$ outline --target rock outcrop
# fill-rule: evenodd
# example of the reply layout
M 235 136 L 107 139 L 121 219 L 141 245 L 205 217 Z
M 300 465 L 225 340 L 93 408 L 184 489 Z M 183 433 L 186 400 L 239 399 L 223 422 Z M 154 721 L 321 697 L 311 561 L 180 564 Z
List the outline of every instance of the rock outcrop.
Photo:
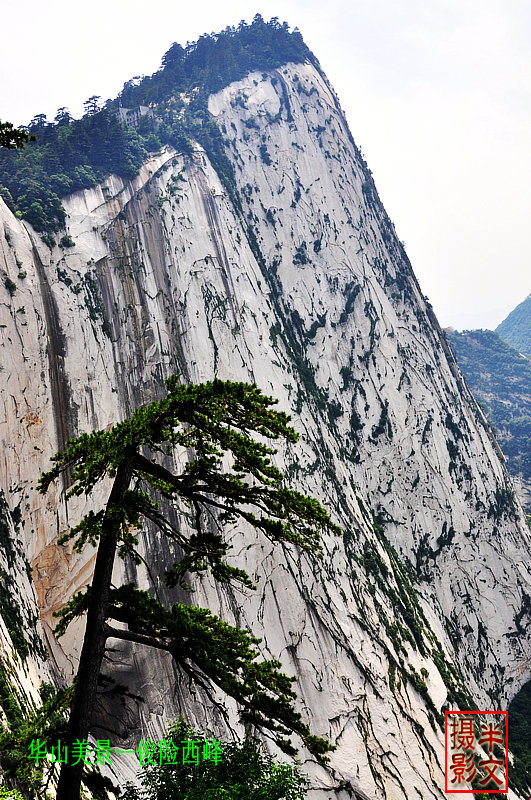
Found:
M 81 621 L 58 643 L 51 634 L 53 612 L 90 581 L 93 550 L 79 555 L 56 545 L 57 538 L 89 508 L 83 497 L 65 503 L 63 486 L 41 498 L 33 487 L 52 454 L 78 433 L 114 424 L 138 406 L 163 395 L 165 377 L 175 372 L 193 383 L 215 377 L 256 382 L 262 390 L 279 398 L 279 408 L 291 413 L 301 440 L 277 455 L 292 484 L 322 501 L 345 534 L 325 540 L 320 563 L 290 547 L 279 548 L 241 526 L 228 530 L 235 565 L 246 568 L 259 587 L 256 592 L 222 591 L 207 579 L 195 581 L 190 601 L 262 636 L 264 656 L 280 658 L 285 672 L 298 676 L 299 708 L 315 732 L 337 744 L 327 771 L 302 752 L 303 764 L 313 781 L 311 800 L 359 796 L 377 800 L 444 798 L 444 737 L 439 718 L 445 708 L 503 708 L 531 674 L 529 533 L 490 429 L 465 384 L 429 304 L 425 300 L 330 86 L 314 65 L 289 64 L 268 73 L 253 73 L 209 98 L 209 110 L 221 128 L 235 173 L 233 200 L 203 149 L 197 143 L 191 156 L 166 149 L 146 163 L 130 184 L 112 175 L 102 186 L 66 197 L 67 231 L 76 247 L 50 249 L 0 201 L 0 267 L 13 284 L 0 285 L 1 487 L 26 524 L 20 535 L 32 574 L 51 663 L 69 679 L 80 648 Z M 114 671 L 147 702 L 107 709 L 107 722 L 124 743 L 162 736 L 165 724 L 180 710 L 201 726 L 228 737 L 225 718 L 161 656 L 134 647 L 113 654 Z M 140 543 L 159 592 L 172 598 L 159 579 L 172 556 L 168 544 L 146 529 Z M 122 758 L 114 771 L 119 780 L 134 775 L 134 761 Z M 117 563 L 117 578 L 136 579 L 135 565 Z M 136 576 L 144 589 L 154 585 L 141 569 Z M 234 726 L 235 704 L 227 703 Z

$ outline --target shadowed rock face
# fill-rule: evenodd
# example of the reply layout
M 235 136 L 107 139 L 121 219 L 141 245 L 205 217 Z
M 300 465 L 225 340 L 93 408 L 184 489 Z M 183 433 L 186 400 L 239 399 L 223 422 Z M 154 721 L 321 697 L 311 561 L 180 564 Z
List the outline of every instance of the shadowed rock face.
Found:
M 302 752 L 304 767 L 313 779 L 312 800 L 358 796 L 379 799 L 444 797 L 444 736 L 437 716 L 445 708 L 503 708 L 530 674 L 529 612 L 523 602 L 529 590 L 529 535 L 486 421 L 466 387 L 351 136 L 333 91 L 313 65 L 288 65 L 270 73 L 254 73 L 210 98 L 209 108 L 225 135 L 243 210 L 236 210 L 201 146 L 190 157 L 166 150 L 146 164 L 132 184 L 111 176 L 102 186 L 66 198 L 67 231 L 77 246 L 50 250 L 0 202 L 1 220 L 10 242 L 0 235 L 3 270 L 18 285 L 13 295 L 0 286 L 1 486 L 25 518 L 24 539 L 52 660 L 69 678 L 80 648 L 81 624 L 73 625 L 59 644 L 51 637 L 52 612 L 90 581 L 93 553 L 73 554 L 54 543 L 90 507 L 82 497 L 65 504 L 62 486 L 41 498 L 32 488 L 49 458 L 71 435 L 113 424 L 164 393 L 164 378 L 177 371 L 185 382 L 219 378 L 251 381 L 280 400 L 279 408 L 291 412 L 301 439 L 277 454 L 291 484 L 320 498 L 344 530 L 343 538 L 325 538 L 322 562 L 276 546 L 240 525 L 228 531 L 235 565 L 245 568 L 259 587 L 255 593 L 220 589 L 207 579 L 196 581 L 189 600 L 263 637 L 263 655 L 280 659 L 286 672 L 297 676 L 300 709 L 315 731 L 337 744 L 327 772 Z M 196 724 L 226 738 L 235 729 L 235 705 L 228 701 L 229 721 L 160 654 L 122 646 L 112 656 L 113 674 L 147 702 L 102 706 L 98 722 L 130 745 L 162 736 L 166 722 L 180 711 Z M 140 542 L 161 596 L 169 601 L 177 598 L 158 579 L 173 556 L 169 544 L 147 528 Z M 152 587 L 151 578 L 128 563 L 118 563 L 115 582 L 137 579 L 143 588 Z M 136 765 L 122 756 L 113 773 L 120 780 L 133 775 Z M 92 502 L 102 502 L 109 488 L 103 485 Z M 28 277 L 17 280 L 20 261 Z
M 445 332 L 468 383 L 496 431 L 496 435 L 507 461 L 507 468 L 514 482 L 516 492 L 525 511 L 531 512 L 531 469 L 530 448 L 531 414 L 531 361 L 500 338 L 494 331 L 476 330 L 459 332 L 447 329 Z

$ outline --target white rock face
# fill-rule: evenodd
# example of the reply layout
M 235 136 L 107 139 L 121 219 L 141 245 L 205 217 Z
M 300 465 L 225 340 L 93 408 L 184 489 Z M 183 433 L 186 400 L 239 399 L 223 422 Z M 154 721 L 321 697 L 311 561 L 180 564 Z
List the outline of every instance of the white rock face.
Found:
M 425 301 L 328 83 L 312 65 L 289 65 L 268 74 L 254 73 L 211 97 L 208 105 L 227 139 L 242 209 L 237 210 L 200 145 L 191 158 L 167 150 L 147 163 L 132 184 L 111 176 L 104 186 L 66 198 L 67 230 L 77 246 L 50 251 L 28 225 L 15 219 L 0 200 L 1 269 L 17 286 L 13 295 L 0 284 L 1 487 L 25 519 L 24 546 L 31 565 L 47 643 L 54 662 L 69 678 L 80 648 L 81 622 L 58 643 L 51 634 L 52 612 L 90 581 L 94 551 L 78 555 L 54 543 L 90 507 L 82 500 L 65 504 L 62 486 L 42 497 L 32 489 L 49 459 L 71 436 L 120 421 L 139 405 L 162 396 L 165 377 L 178 371 L 186 382 L 220 378 L 255 382 L 292 415 L 301 440 L 277 455 L 293 486 L 321 499 L 345 533 L 325 540 L 321 563 L 288 547 L 278 547 L 241 526 L 229 531 L 235 565 L 244 567 L 259 586 L 257 592 L 222 591 L 207 579 L 196 582 L 190 600 L 263 637 L 263 656 L 279 658 L 286 672 L 297 676 L 298 706 L 314 731 L 337 745 L 326 771 L 301 750 L 305 770 L 312 778 L 311 800 L 357 796 L 378 800 L 444 798 L 444 735 L 436 718 L 443 708 L 504 708 L 531 674 L 530 610 L 523 601 L 530 592 L 529 533 L 481 411 L 468 392 L 431 309 Z M 123 648 L 114 668 L 147 703 L 107 710 L 117 733 L 124 742 L 161 738 L 166 723 L 180 710 L 199 725 L 228 737 L 226 725 L 201 692 L 192 692 L 167 659 L 138 648 Z M 155 574 L 171 565 L 171 549 L 148 529 L 141 544 Z M 114 771 L 121 782 L 135 772 L 134 762 L 122 759 Z M 135 567 L 118 563 L 115 582 L 135 579 Z M 236 731 L 234 703 L 228 703 L 231 725 Z M 143 589 L 152 586 L 146 574 L 138 574 Z M 155 580 L 167 600 L 177 598 Z

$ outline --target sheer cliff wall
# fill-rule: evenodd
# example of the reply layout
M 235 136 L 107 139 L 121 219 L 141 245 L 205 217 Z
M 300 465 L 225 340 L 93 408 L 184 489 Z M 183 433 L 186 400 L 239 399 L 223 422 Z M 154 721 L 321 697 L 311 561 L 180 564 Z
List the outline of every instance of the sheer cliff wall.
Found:
M 343 537 L 324 540 L 324 558 L 319 563 L 289 547 L 280 547 L 239 526 L 229 531 L 234 563 L 247 569 L 259 587 L 254 593 L 218 589 L 207 579 L 195 581 L 190 600 L 263 637 L 264 656 L 280 658 L 287 673 L 296 675 L 300 709 L 316 732 L 338 745 L 327 772 L 303 752 L 304 766 L 313 778 L 312 800 L 347 799 L 349 790 L 373 799 L 444 798 L 442 709 L 469 707 L 503 708 L 530 674 L 529 533 L 486 421 L 466 387 L 429 304 L 425 300 L 329 84 L 313 65 L 289 65 L 269 73 L 253 73 L 210 98 L 209 109 L 222 129 L 236 180 L 224 184 L 199 144 L 190 157 L 166 149 L 150 160 L 131 184 L 111 175 L 104 185 L 66 198 L 67 230 L 76 247 L 48 249 L 28 225 L 14 218 L 0 200 L 0 267 L 17 288 L 0 286 L 1 488 L 25 521 L 22 538 L 31 568 L 51 662 L 70 679 L 80 645 L 81 622 L 57 643 L 51 633 L 53 611 L 90 582 L 94 551 L 78 555 L 56 544 L 57 538 L 91 506 L 82 498 L 65 502 L 61 485 L 43 498 L 32 488 L 51 457 L 73 435 L 119 422 L 137 406 L 162 396 L 166 377 L 175 372 L 193 382 L 219 377 L 253 382 L 280 400 L 279 408 L 291 413 L 302 439 L 277 455 L 292 484 L 320 498 L 343 529 Z M 115 672 L 147 701 L 106 710 L 117 736 L 127 743 L 160 736 L 176 710 L 226 736 L 228 723 L 201 691 L 193 691 L 165 657 L 137 648 L 118 650 L 112 657 Z M 158 591 L 171 600 L 160 579 L 172 556 L 169 545 L 147 529 L 140 541 Z M 119 562 L 116 579 L 134 580 L 137 568 Z M 125 757 L 115 769 L 120 781 L 135 770 Z M 153 587 L 150 576 L 139 572 L 141 586 Z M 235 708 L 228 702 L 230 725 L 234 726 Z M 103 485 L 93 503 L 106 498 Z

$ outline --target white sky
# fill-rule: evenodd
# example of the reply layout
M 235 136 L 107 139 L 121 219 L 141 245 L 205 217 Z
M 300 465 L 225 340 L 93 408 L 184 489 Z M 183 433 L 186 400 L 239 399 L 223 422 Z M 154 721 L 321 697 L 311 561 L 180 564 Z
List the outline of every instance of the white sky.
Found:
M 58 107 L 67 106 L 76 118 L 83 113 L 83 101 L 94 94 L 113 98 L 131 77 L 154 72 L 171 43 L 192 41 L 205 32 L 218 31 L 260 12 L 266 20 L 273 16 L 298 27 L 338 93 L 354 137 L 374 175 L 381 198 L 405 245 L 424 293 L 428 295 L 442 324 L 461 328 L 494 327 L 531 292 L 530 239 L 531 184 L 529 180 L 531 117 L 530 89 L 531 77 L 531 4 L 525 0 L 257 0 L 252 6 L 242 0 L 181 2 L 177 0 L 93 0 L 84 4 L 69 0 L 0 0 L 0 119 L 25 124 L 38 112 L 53 118 Z

